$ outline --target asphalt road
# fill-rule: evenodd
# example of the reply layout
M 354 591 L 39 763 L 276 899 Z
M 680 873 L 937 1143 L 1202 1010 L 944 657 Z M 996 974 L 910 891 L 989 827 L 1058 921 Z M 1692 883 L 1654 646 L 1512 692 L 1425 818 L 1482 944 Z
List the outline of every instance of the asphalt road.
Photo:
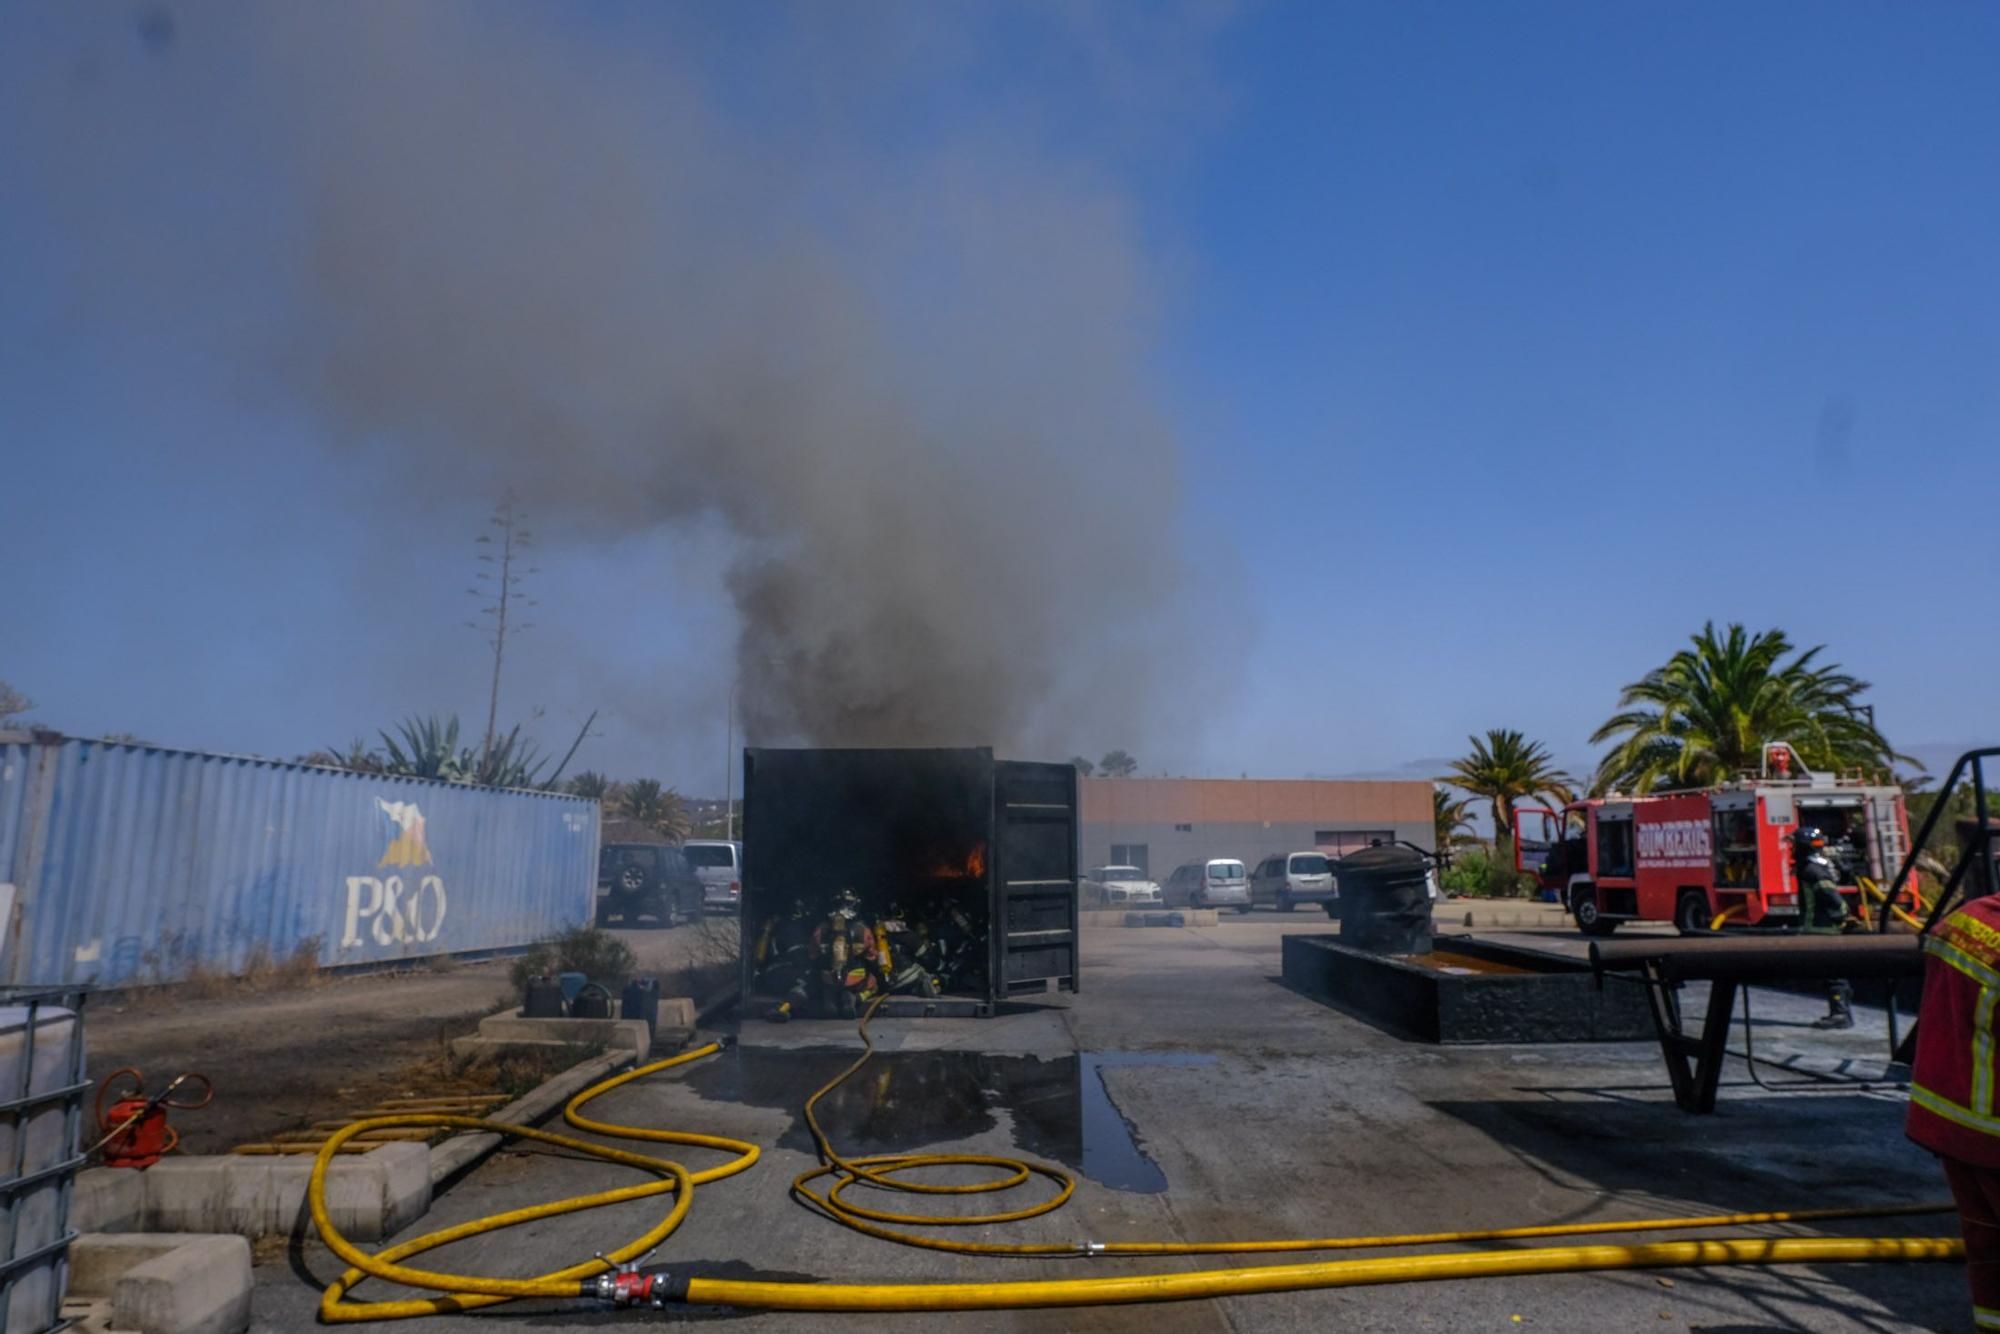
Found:
M 881 1057 L 825 1108 L 829 1129 L 849 1152 L 962 1149 L 1041 1157 L 1079 1173 L 1077 1195 L 1059 1214 L 975 1234 L 997 1240 L 1213 1238 L 1369 1234 L 1942 1198 L 1936 1165 L 1901 1137 L 1901 1095 L 1850 1088 L 1800 1094 L 1759 1088 L 1733 1063 L 1715 1116 L 1686 1117 L 1674 1108 L 1652 1043 L 1443 1048 L 1407 1043 L 1286 989 L 1277 980 L 1281 934 L 1328 929 L 1317 917 L 1260 913 L 1204 930 L 1092 930 L 1085 933 L 1084 990 L 987 1020 L 877 1021 Z M 1276 1294 L 1178 1305 L 949 1316 L 957 1329 L 1165 1329 L 1956 1330 L 1968 1327 L 1961 1268 L 1936 1264 L 1722 1269 L 1557 1275 Z M 742 1049 L 606 1097 L 592 1111 L 617 1120 L 738 1136 L 767 1146 L 758 1167 L 699 1191 L 689 1221 L 655 1261 L 702 1275 L 856 1281 L 1000 1279 L 1219 1267 L 1229 1260 L 973 1260 L 902 1248 L 845 1231 L 791 1202 L 786 1185 L 814 1161 L 797 1114 L 803 1096 L 859 1047 L 848 1024 L 742 1025 Z M 510 1276 L 537 1272 L 620 1244 L 658 1213 L 643 1201 L 462 1243 L 424 1257 L 442 1267 Z M 535 1153 L 493 1157 L 438 1202 L 417 1233 L 479 1215 L 630 1181 L 621 1171 Z M 1804 1029 L 1818 1002 L 1757 991 L 1757 1051 L 1865 1073 L 1882 1066 L 1884 1016 L 1864 1010 L 1855 1033 L 1829 1036 Z M 304 1329 L 321 1283 L 339 1267 L 311 1242 L 258 1269 L 256 1329 Z M 546 1304 L 519 1304 L 488 1315 L 432 1318 L 405 1327 L 441 1330 L 496 1318 L 510 1328 L 580 1330 L 649 1317 Z M 675 1317 L 773 1329 L 825 1328 L 837 1318 L 691 1310 Z M 1823 1225 L 1824 1231 L 1872 1235 L 1949 1233 L 1954 1220 L 1942 1216 Z M 848 1316 L 861 1329 L 936 1329 L 938 1316 Z

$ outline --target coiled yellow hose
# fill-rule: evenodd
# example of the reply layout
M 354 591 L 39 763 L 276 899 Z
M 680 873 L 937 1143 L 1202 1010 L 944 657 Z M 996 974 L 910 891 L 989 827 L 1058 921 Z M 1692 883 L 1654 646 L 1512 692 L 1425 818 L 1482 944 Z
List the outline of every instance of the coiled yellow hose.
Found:
M 761 1156 L 756 1145 L 730 1138 L 621 1125 L 585 1117 L 582 1108 L 615 1088 L 714 1054 L 722 1046 L 712 1043 L 602 1081 L 573 1097 L 563 1115 L 571 1127 L 612 1138 L 713 1149 L 735 1156 L 697 1173 L 676 1162 L 547 1131 L 480 1119 L 434 1114 L 375 1117 L 342 1128 L 320 1148 L 308 1186 L 309 1210 L 325 1244 L 350 1266 L 324 1292 L 318 1314 L 328 1324 L 466 1311 L 518 1298 L 572 1299 L 592 1293 L 595 1277 L 654 1249 L 677 1230 L 692 1204 L 694 1187 L 745 1171 Z M 1465 1252 L 1145 1275 L 1003 1282 L 845 1285 L 689 1278 L 660 1284 L 668 1300 L 798 1312 L 1001 1309 L 1178 1300 L 1302 1289 L 1513 1274 L 1759 1263 L 1940 1260 L 1962 1258 L 1962 1243 L 1952 1238 L 1743 1238 Z M 1952 1211 L 1950 1202 L 1498 1228 L 1364 1237 L 1275 1239 L 1239 1242 L 971 1243 L 924 1236 L 885 1226 L 969 1226 L 1025 1220 L 1050 1213 L 1069 1200 L 1076 1183 L 1053 1166 L 993 1155 L 898 1154 L 845 1158 L 835 1150 L 817 1117 L 817 1104 L 872 1058 L 871 1006 L 860 1022 L 863 1055 L 807 1099 L 805 1117 L 825 1164 L 796 1178 L 792 1190 L 813 1208 L 856 1231 L 896 1243 L 963 1254 L 1023 1256 L 1253 1254 L 1438 1244 L 1928 1214 Z M 340 1234 L 326 1209 L 325 1173 L 344 1142 L 372 1129 L 432 1127 L 524 1138 L 649 1172 L 656 1180 L 479 1218 L 368 1254 Z M 451 1274 L 406 1266 L 399 1262 L 440 1246 L 514 1225 L 665 1193 L 676 1196 L 659 1223 L 615 1250 L 533 1278 L 509 1279 Z M 917 1195 L 968 1195 L 1008 1191 L 1038 1176 L 1053 1184 L 1054 1193 L 1040 1202 L 986 1215 L 930 1216 L 867 1209 L 845 1200 L 854 1186 Z M 348 1291 L 369 1276 L 430 1291 L 439 1296 L 376 1302 L 348 1301 Z M 966 1166 L 996 1169 L 994 1178 L 969 1184 L 929 1184 L 903 1175 L 921 1169 Z M 812 1185 L 831 1176 L 833 1184 L 821 1192 Z
M 1863 897 L 1864 908 L 1869 899 L 1886 904 L 1897 919 L 1921 932 L 1925 926 L 1923 920 L 1911 914 L 1889 900 L 1889 894 L 1870 878 L 1863 876 L 1858 879 L 1857 886 Z M 1921 894 L 1912 892 L 1920 912 L 1928 912 L 1928 906 L 1923 901 Z M 1865 910 L 1862 915 L 1864 922 L 1868 919 Z

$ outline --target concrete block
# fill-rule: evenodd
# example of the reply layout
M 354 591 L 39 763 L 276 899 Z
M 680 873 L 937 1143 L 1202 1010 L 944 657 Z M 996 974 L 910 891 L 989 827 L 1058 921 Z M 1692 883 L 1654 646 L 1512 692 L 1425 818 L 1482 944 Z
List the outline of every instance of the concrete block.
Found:
M 145 1232 L 106 1234 L 81 1231 L 72 1246 L 70 1256 L 69 1296 L 87 1299 L 111 1296 L 119 1277 L 138 1265 L 167 1253 L 179 1245 L 186 1234 Z
M 431 1197 L 430 1150 L 426 1144 L 398 1141 L 380 1146 L 362 1155 L 341 1155 L 328 1169 L 324 1199 L 333 1224 L 343 1235 L 357 1241 L 381 1241 L 427 1213 Z M 272 1215 L 268 1233 L 289 1236 L 312 1228 L 306 1193 L 313 1160 L 303 1156 L 270 1164 Z
M 70 1215 L 70 1225 L 81 1233 L 119 1233 L 138 1232 L 145 1227 L 145 1172 L 137 1169 L 100 1167 L 82 1170 L 75 1179 Z
M 663 1034 L 672 1029 L 683 1029 L 692 1031 L 698 1024 L 696 1003 L 689 997 L 661 997 L 659 1001 L 658 1026 Z
M 156 1231 L 226 1232 L 249 1238 L 291 1234 L 311 1226 L 306 1194 L 314 1160 L 304 1155 L 282 1159 L 228 1155 L 166 1159 L 146 1171 L 146 1223 Z M 380 1241 L 423 1215 L 429 1209 L 431 1181 L 428 1145 L 400 1142 L 380 1146 L 362 1155 L 341 1155 L 329 1167 L 324 1195 L 334 1225 L 353 1240 Z
M 575 1047 L 626 1051 L 635 1059 L 643 1059 L 651 1047 L 652 1034 L 643 1020 L 604 1019 L 526 1018 L 510 1013 L 483 1018 L 475 1035 L 453 1040 L 453 1055 L 474 1057 L 500 1054 L 510 1047 Z M 661 1022 L 666 1027 L 669 1001 L 663 999 Z
M 232 1233 L 247 1237 L 260 1237 L 273 1231 L 271 1162 L 267 1159 L 237 1156 L 188 1156 L 166 1158 L 144 1171 L 146 1195 L 146 1225 L 151 1231 L 175 1232 Z
M 110 1326 L 143 1334 L 238 1334 L 248 1328 L 252 1279 L 250 1246 L 243 1236 L 186 1233 L 84 1234 L 71 1247 L 71 1295 L 78 1300 L 94 1301 L 111 1298 Z
M 209 1235 L 191 1238 L 170 1252 L 136 1266 L 118 1280 L 112 1299 L 115 1325 L 145 1334 L 240 1334 L 249 1327 L 252 1279 L 249 1241 L 240 1236 Z

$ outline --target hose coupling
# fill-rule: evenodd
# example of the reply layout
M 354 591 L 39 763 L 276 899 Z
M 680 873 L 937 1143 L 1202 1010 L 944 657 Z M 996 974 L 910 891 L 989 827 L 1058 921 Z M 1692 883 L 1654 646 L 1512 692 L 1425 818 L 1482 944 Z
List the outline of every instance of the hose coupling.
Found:
M 648 1306 L 656 1310 L 665 1310 L 669 1304 L 686 1300 L 688 1284 L 685 1278 L 676 1282 L 667 1269 L 644 1269 L 640 1267 L 654 1252 L 650 1252 L 636 1260 L 619 1264 L 585 1283 L 582 1296 L 592 1296 L 617 1308 Z M 598 1260 L 610 1263 L 600 1252 Z
M 1076 1254 L 1088 1257 L 1097 1257 L 1106 1254 L 1107 1250 L 1106 1244 L 1102 1242 L 1084 1240 L 1075 1244 Z
M 660 1269 L 644 1271 L 622 1266 L 619 1270 L 597 1275 L 591 1295 L 616 1308 L 648 1307 L 658 1310 L 665 1310 L 671 1301 L 684 1294 L 685 1285 L 674 1285 L 668 1270 Z

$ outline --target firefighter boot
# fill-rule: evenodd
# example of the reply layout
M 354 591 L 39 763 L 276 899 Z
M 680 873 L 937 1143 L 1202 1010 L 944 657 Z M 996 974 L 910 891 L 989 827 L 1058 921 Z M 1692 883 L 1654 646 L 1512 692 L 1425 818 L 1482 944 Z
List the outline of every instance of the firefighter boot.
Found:
M 1828 984 L 1828 998 L 1829 1011 L 1827 1015 L 1815 1021 L 1812 1026 L 1820 1030 L 1849 1030 L 1855 1025 L 1851 1008 L 1852 985 L 1840 979 Z

